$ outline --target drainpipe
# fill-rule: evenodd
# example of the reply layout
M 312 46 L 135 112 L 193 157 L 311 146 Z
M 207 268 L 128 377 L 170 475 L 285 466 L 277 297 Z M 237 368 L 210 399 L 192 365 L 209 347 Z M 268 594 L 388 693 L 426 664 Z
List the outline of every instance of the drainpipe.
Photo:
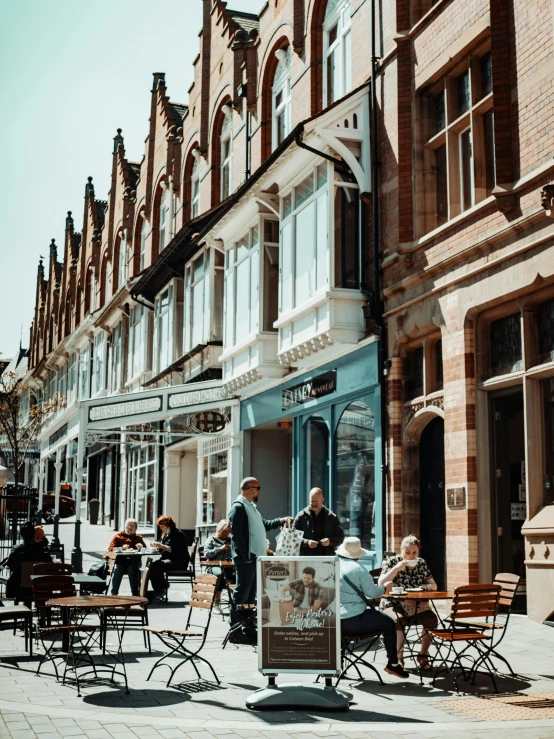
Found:
M 374 317 L 379 331 L 378 354 L 378 380 L 381 390 L 381 427 L 382 439 L 381 448 L 382 496 L 382 518 L 381 522 L 383 549 L 386 549 L 387 456 L 386 451 L 387 429 L 387 411 L 385 377 L 386 345 L 387 338 L 385 323 L 383 317 L 383 306 L 381 298 L 381 270 L 379 241 L 380 237 L 379 228 L 379 206 L 378 189 L 379 181 L 378 172 L 379 162 L 378 158 L 377 121 L 377 98 L 375 81 L 377 69 L 377 61 L 381 58 L 377 56 L 376 39 L 375 0 L 371 1 L 371 79 L 370 112 L 371 157 L 372 169 L 371 177 L 372 183 L 372 222 L 374 281 L 375 298 L 374 303 Z

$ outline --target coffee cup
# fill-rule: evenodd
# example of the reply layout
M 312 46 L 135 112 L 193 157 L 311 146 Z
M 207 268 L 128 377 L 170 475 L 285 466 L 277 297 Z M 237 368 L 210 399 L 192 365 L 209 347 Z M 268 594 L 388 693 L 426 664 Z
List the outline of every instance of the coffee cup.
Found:
M 116 547 L 115 550 L 116 554 L 118 552 L 122 552 L 122 547 Z
M 392 588 L 391 592 L 397 594 L 403 593 L 404 591 L 402 587 L 401 587 L 396 586 Z
M 407 565 L 410 567 L 416 567 L 418 560 L 416 559 L 412 560 L 407 560 Z

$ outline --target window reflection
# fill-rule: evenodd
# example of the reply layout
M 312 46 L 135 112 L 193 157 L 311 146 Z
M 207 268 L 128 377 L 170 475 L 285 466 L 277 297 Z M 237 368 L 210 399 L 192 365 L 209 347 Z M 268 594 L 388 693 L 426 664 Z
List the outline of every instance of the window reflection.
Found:
M 374 452 L 375 432 L 375 419 L 371 410 L 362 401 L 355 401 L 348 406 L 342 415 L 335 434 L 336 474 L 336 487 L 337 491 L 336 512 L 347 536 L 355 536 L 361 539 L 362 545 L 370 549 L 375 549 L 375 456 Z

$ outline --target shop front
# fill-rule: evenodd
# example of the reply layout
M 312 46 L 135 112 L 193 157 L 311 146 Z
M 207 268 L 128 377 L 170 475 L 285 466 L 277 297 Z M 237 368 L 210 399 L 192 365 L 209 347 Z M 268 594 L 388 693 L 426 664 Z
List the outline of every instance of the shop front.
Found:
M 360 537 L 363 546 L 373 552 L 375 560 L 379 559 L 383 548 L 383 505 L 382 496 L 380 390 L 377 370 L 378 344 L 371 338 L 361 347 L 333 361 L 301 374 L 241 403 L 241 430 L 244 434 L 244 470 L 259 478 L 262 489 L 260 508 L 267 517 L 295 513 L 307 506 L 309 490 L 314 487 L 322 488 L 328 506 L 338 515 L 346 535 Z

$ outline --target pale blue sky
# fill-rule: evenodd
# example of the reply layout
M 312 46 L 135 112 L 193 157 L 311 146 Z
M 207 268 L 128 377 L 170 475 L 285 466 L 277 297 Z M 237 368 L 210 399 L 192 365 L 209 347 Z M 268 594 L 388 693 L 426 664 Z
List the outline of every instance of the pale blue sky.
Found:
M 105 199 L 108 192 L 113 138 L 118 127 L 122 128 L 128 158 L 140 162 L 148 129 L 150 94 L 153 72 L 165 72 L 168 93 L 175 102 L 188 103 L 187 91 L 192 81 L 192 62 L 199 50 L 198 33 L 201 29 L 202 0 L 70 0 L 0 0 L 0 223 L 0 353 L 9 358 L 18 348 L 23 327 L 23 347 L 27 347 L 34 305 L 39 254 L 47 257 L 50 240 L 55 237 L 60 260 L 62 256 L 66 211 L 71 210 L 79 231 L 82 223 L 84 187 L 89 175 L 93 176 L 97 198 Z M 256 13 L 264 5 L 263 0 L 230 0 L 227 7 Z

